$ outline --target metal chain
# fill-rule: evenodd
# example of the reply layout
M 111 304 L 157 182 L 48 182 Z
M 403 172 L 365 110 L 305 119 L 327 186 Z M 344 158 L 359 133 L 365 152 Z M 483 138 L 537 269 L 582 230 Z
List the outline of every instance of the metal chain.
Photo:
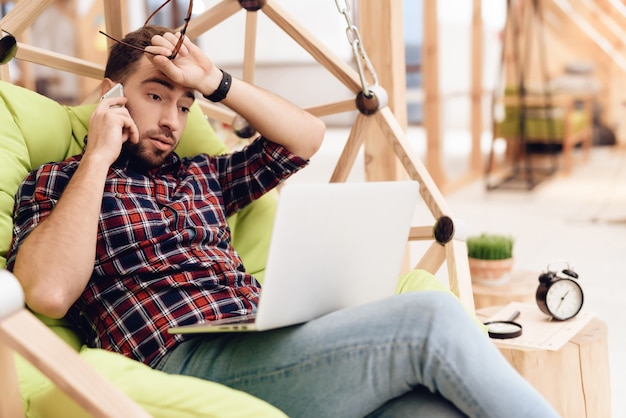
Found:
M 378 86 L 378 76 L 363 46 L 357 26 L 353 24 L 350 14 L 350 5 L 348 0 L 335 0 L 336 6 L 339 13 L 343 15 L 347 24 L 346 33 L 347 38 L 352 48 L 354 57 L 356 62 L 362 87 L 362 92 L 367 98 L 371 98 L 373 94 L 367 82 L 363 65 L 365 62 L 365 66 L 372 78 L 373 82 L 373 86 Z

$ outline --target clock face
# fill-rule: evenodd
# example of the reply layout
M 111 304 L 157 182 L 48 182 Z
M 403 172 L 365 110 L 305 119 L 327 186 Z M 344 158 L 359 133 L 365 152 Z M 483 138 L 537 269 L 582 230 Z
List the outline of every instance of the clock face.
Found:
M 561 320 L 572 318 L 579 312 L 583 304 L 583 295 L 581 287 L 575 281 L 568 279 L 562 279 L 554 282 L 549 288 L 545 297 L 545 302 L 548 309 L 554 318 Z

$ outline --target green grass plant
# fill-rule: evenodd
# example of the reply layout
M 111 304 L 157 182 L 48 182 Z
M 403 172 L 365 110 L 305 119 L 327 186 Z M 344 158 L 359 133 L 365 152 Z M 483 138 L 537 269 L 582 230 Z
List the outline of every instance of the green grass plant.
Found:
M 498 260 L 511 258 L 513 255 L 513 248 L 514 240 L 512 236 L 506 235 L 482 233 L 483 234 L 468 237 L 466 244 L 468 249 L 468 256 L 472 258 L 487 260 Z

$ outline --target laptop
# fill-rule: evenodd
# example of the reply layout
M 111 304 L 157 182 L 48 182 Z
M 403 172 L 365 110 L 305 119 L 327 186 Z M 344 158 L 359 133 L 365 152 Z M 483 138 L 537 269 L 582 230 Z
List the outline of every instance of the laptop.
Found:
M 302 323 L 341 309 L 374 301 L 394 294 L 401 270 L 420 185 L 414 181 L 394 181 L 390 182 L 362 182 L 311 184 L 286 184 L 281 190 L 270 245 L 262 289 L 256 313 L 253 317 L 237 317 L 170 328 L 169 333 L 190 333 L 263 331 Z

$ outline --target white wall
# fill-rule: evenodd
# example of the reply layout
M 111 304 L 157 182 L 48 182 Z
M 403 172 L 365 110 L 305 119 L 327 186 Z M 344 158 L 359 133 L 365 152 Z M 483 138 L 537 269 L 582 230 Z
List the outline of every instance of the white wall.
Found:
M 445 127 L 450 128 L 469 129 L 470 123 L 470 99 L 469 94 L 471 83 L 471 43 L 472 1 L 466 0 L 438 0 L 440 56 L 439 60 L 440 76 L 440 86 L 442 97 L 442 122 Z M 498 78 L 501 46 L 500 33 L 503 27 L 506 13 L 506 0 L 490 0 L 483 3 L 483 89 L 489 91 L 493 89 Z M 491 119 L 490 96 L 486 95 L 483 102 L 483 121 L 484 127 Z
M 320 105 L 352 97 L 352 93 L 319 64 L 300 46 L 262 12 L 259 12 L 256 42 L 255 83 L 273 91 L 304 107 Z M 345 33 L 346 23 L 333 0 L 316 1 L 282 0 L 278 5 L 286 11 L 288 20 L 299 26 L 303 27 L 344 62 L 351 63 L 352 51 Z M 198 43 L 209 56 L 221 67 L 226 69 L 236 76 L 241 76 L 244 51 L 246 12 L 242 10 L 201 36 Z M 325 119 L 328 124 L 342 124 L 351 123 L 353 116 L 349 113 Z M 219 0 L 205 0 L 206 7 L 212 7 Z
M 278 3 L 297 24 L 301 25 L 335 53 L 345 59 L 349 59 L 352 54 L 345 34 L 346 25 L 333 0 L 316 1 L 288 0 L 282 0 Z M 262 64 L 275 63 L 310 63 L 315 62 L 304 50 L 286 36 L 282 30 L 271 21 L 263 12 L 258 13 L 257 63 Z M 224 65 L 240 64 L 243 52 L 246 13 L 242 11 L 237 13 L 202 36 L 200 41 L 207 51 Z M 217 4 L 220 0 L 203 0 L 207 7 Z

